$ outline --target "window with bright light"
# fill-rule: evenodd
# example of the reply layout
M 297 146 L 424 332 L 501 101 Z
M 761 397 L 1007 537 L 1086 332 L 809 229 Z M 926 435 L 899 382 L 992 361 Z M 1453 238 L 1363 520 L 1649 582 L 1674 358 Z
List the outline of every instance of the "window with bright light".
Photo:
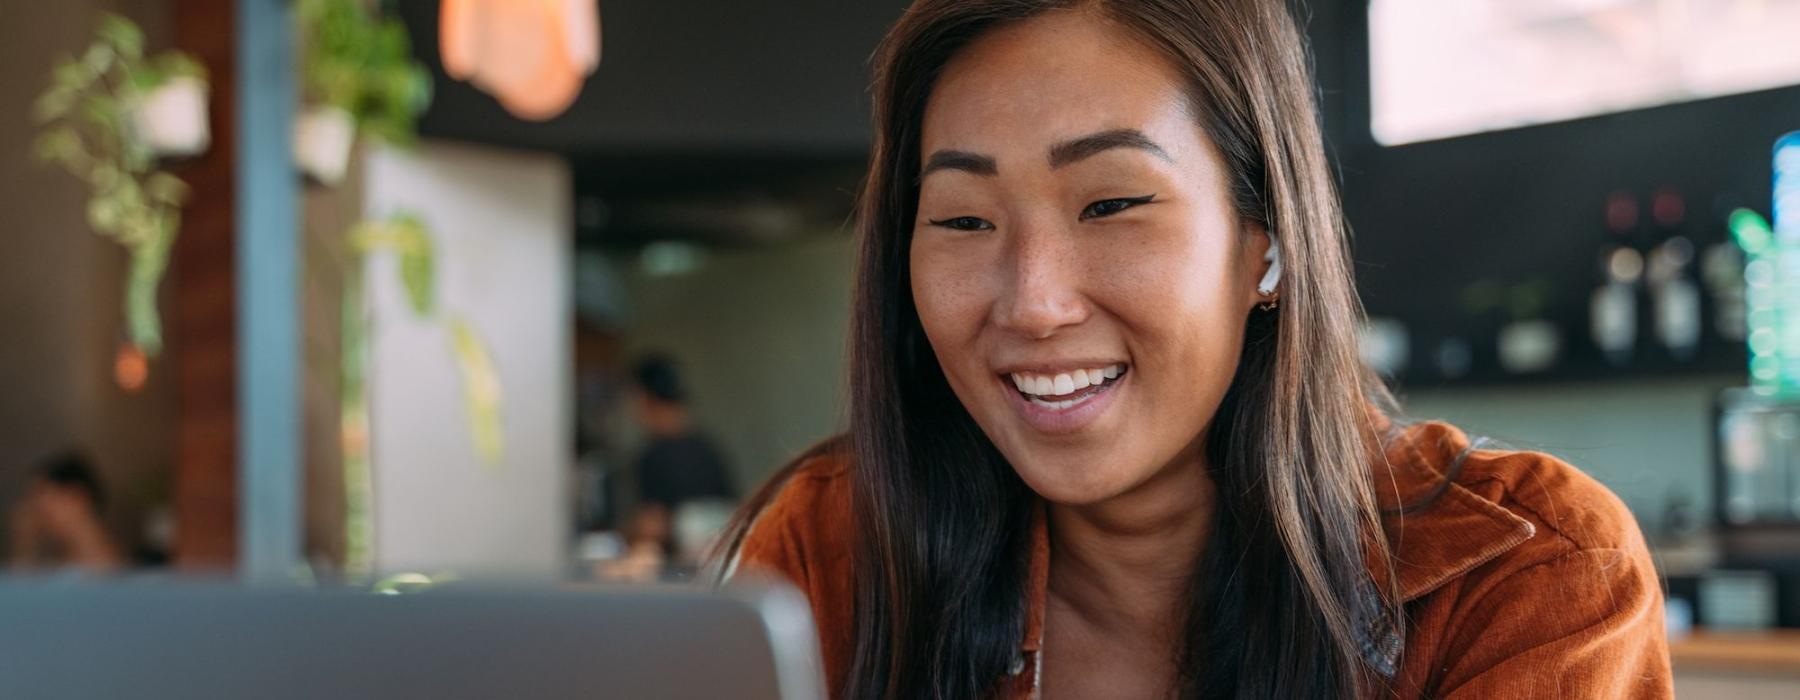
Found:
M 1372 130 L 1379 143 L 1394 145 L 1562 120 L 1709 97 L 1800 84 L 1800 0 L 1370 0 L 1370 37 Z

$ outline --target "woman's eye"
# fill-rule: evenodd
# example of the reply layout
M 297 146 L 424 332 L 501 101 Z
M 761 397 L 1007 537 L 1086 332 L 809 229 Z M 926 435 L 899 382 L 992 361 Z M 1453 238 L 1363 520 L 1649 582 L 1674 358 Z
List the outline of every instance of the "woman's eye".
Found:
M 993 228 L 992 224 L 980 218 L 967 216 L 937 220 L 930 220 L 931 225 L 957 230 L 968 231 L 988 230 Z
M 1090 204 L 1080 213 L 1079 220 L 1085 220 L 1109 216 L 1132 207 L 1150 202 L 1156 196 L 1152 194 L 1139 197 L 1119 198 L 1098 201 Z

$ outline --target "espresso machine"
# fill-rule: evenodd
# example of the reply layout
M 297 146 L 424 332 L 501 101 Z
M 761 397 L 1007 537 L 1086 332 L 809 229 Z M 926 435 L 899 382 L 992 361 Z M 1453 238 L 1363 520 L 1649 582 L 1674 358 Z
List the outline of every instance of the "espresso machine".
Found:
M 1800 398 L 1767 395 L 1750 388 L 1732 388 L 1721 393 L 1716 404 L 1714 467 L 1714 521 L 1719 557 L 1717 569 L 1697 582 L 1695 596 L 1701 624 L 1718 627 L 1800 627 Z

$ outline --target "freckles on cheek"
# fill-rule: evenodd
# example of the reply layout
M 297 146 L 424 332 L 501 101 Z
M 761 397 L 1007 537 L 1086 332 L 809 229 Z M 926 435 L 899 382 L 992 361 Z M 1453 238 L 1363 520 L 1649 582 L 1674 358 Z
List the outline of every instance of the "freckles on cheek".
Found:
M 911 287 L 916 310 L 933 348 L 939 352 L 941 361 L 947 360 L 943 354 L 961 349 L 961 345 L 970 340 L 979 327 L 980 317 L 974 286 L 961 259 L 944 251 L 915 243 L 910 258 Z

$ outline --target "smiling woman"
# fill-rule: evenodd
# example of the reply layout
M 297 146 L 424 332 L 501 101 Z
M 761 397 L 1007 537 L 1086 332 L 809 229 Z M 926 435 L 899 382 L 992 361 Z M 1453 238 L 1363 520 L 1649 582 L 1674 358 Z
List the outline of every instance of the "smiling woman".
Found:
M 1392 396 L 1356 359 L 1356 324 L 1361 315 L 1348 262 L 1347 235 L 1323 150 L 1303 44 L 1283 4 L 1264 0 L 918 1 L 890 33 L 877 57 L 874 97 L 877 133 L 860 213 L 861 248 L 851 336 L 851 429 L 784 468 L 739 514 L 726 557 L 788 577 L 811 598 L 833 695 L 845 697 L 1436 697 L 1668 695 L 1669 678 L 1655 574 L 1630 514 L 1600 486 L 1548 455 L 1478 450 L 1452 426 L 1395 421 Z

